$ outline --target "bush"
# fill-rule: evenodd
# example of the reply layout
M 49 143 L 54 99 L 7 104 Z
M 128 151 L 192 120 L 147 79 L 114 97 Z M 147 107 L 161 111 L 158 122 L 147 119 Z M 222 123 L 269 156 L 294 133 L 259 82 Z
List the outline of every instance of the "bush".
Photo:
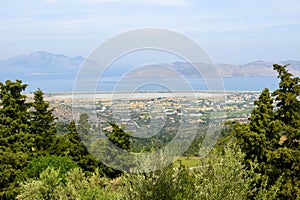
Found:
M 60 170 L 56 170 L 49 166 L 46 170 L 41 173 L 38 180 L 30 180 L 21 184 L 20 193 L 17 197 L 17 199 L 24 200 L 58 200 L 71 199 L 94 200 L 108 200 L 119 199 L 119 195 L 111 190 L 110 183 L 109 179 L 100 177 L 99 170 L 96 170 L 91 176 L 87 176 L 80 168 L 76 168 L 66 173 L 65 183 L 59 176 L 61 174 Z
M 255 186 L 257 182 L 261 182 L 266 183 L 263 177 L 251 170 L 247 170 L 242 163 L 244 156 L 239 149 L 235 147 L 226 147 L 223 153 L 214 151 L 207 157 L 200 160 L 198 166 L 194 168 L 188 168 L 181 165 L 170 166 L 162 170 L 146 174 L 124 174 L 124 187 L 123 198 L 126 199 L 156 200 L 165 199 L 207 199 L 222 200 L 224 199 L 239 200 L 252 198 L 257 199 L 274 199 L 278 190 L 280 183 L 273 186 L 270 190 L 266 190 L 266 185 L 256 188 Z
M 49 167 L 54 168 L 52 169 L 58 170 L 58 168 L 60 173 L 60 177 L 62 176 L 72 169 L 76 168 L 79 166 L 69 157 L 61 157 L 53 155 L 48 155 L 46 156 L 42 156 L 35 158 L 29 162 L 25 169 L 25 173 L 28 178 L 38 178 L 41 173 Z
M 27 182 L 23 183 L 21 183 L 20 188 L 21 193 L 17 196 L 17 199 L 28 200 L 33 200 L 42 199 L 40 200 L 49 199 L 55 199 L 55 195 L 54 191 L 57 186 L 58 186 L 62 179 L 60 177 L 59 179 L 60 171 L 56 170 L 50 167 L 49 167 L 39 175 L 39 179 L 37 180 L 31 180 Z

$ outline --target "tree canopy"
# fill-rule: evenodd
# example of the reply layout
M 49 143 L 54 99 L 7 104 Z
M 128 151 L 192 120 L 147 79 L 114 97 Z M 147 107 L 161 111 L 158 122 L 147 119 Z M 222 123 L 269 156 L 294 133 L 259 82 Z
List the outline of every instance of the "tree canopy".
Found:
M 234 123 L 233 128 L 238 143 L 246 154 L 245 160 L 249 167 L 252 162 L 258 163 L 257 173 L 258 172 L 269 177 L 269 185 L 274 184 L 277 180 L 282 178 L 282 186 L 279 194 L 279 198 L 284 199 L 300 199 L 300 150 L 299 146 L 300 142 L 300 84 L 300 78 L 294 76 L 286 69 L 288 65 L 280 65 L 276 64 L 272 67 L 277 71 L 280 81 L 279 88 L 271 93 L 267 88 L 263 90 L 259 98 L 255 103 L 255 107 L 252 111 L 248 124 Z

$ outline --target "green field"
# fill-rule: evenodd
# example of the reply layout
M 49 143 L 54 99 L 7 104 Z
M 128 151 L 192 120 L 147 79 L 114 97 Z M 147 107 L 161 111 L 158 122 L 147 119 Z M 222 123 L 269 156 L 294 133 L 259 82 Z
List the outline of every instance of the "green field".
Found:
M 180 157 L 176 162 L 175 160 L 175 163 L 179 161 L 181 161 L 182 165 L 183 165 L 189 168 L 197 166 L 199 163 L 199 159 L 201 158 L 197 157 L 191 157 L 184 156 Z

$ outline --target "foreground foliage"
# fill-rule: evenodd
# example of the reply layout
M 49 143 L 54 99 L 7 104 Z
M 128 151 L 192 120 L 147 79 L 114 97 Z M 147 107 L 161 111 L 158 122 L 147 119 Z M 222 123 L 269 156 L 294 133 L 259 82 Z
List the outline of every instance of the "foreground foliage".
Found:
M 46 156 L 42 156 L 35 158 L 29 162 L 29 163 L 25 168 L 24 170 L 27 178 L 34 178 L 39 177 L 40 173 L 41 173 L 49 167 L 60 171 L 60 175 L 63 175 L 70 171 L 70 170 L 78 167 L 77 163 L 73 161 L 70 157 L 61 157 L 52 155 L 48 155 Z
M 110 200 L 117 199 L 119 195 L 113 192 L 111 184 L 108 178 L 101 178 L 98 169 L 92 175 L 88 176 L 80 168 L 76 168 L 69 171 L 64 178 L 60 177 L 61 172 L 51 167 L 49 167 L 40 174 L 38 180 L 29 180 L 21 185 L 20 193 L 17 197 L 17 199 L 24 200 L 61 200 L 68 199 L 75 200 L 79 199 L 88 200 Z
M 31 158 L 47 154 L 50 148 L 56 134 L 55 130 L 54 119 L 52 112 L 49 108 L 49 104 L 43 100 L 43 94 L 41 90 L 37 90 L 34 94 L 33 102 L 26 102 L 26 96 L 22 94 L 22 93 L 28 85 L 22 83 L 22 81 L 18 80 L 15 82 L 7 81 L 4 83 L 0 83 L 0 158 L 1 162 L 0 169 L 0 198 L 14 198 L 15 192 L 16 194 L 15 187 L 19 180 L 24 179 L 23 169 Z
M 251 198 L 256 199 L 275 199 L 280 187 L 280 182 L 278 182 L 271 187 L 266 188 L 267 178 L 254 172 L 255 166 L 251 170 L 247 170 L 243 164 L 244 154 L 235 146 L 225 148 L 224 152 L 213 151 L 209 156 L 200 160 L 197 167 L 193 168 L 187 168 L 179 163 L 174 166 L 173 165 L 155 172 L 135 174 L 124 174 L 119 178 L 113 180 L 100 176 L 99 169 L 90 175 L 85 174 L 80 168 L 71 169 L 63 178 L 59 169 L 55 170 L 53 167 L 49 167 L 40 174 L 38 179 L 29 179 L 20 185 L 20 193 L 17 198 L 25 200 L 48 199 L 54 200 L 59 199 L 127 199 L 156 200 L 166 199 L 170 200 L 175 199 L 238 199 L 238 200 Z M 259 182 L 263 184 L 259 187 L 253 187 Z
M 174 167 L 172 165 L 162 170 L 156 172 L 145 174 L 128 174 L 124 175 L 124 199 L 139 199 L 146 200 L 151 199 L 155 200 L 166 199 L 212 199 L 217 200 L 230 199 L 235 200 L 248 199 L 251 197 L 255 199 L 275 199 L 275 198 L 280 186 L 279 181 L 267 190 L 265 185 L 258 187 L 253 187 L 256 183 L 261 182 L 266 183 L 266 178 L 254 172 L 255 165 L 251 170 L 247 170 L 243 163 L 244 156 L 238 148 L 234 147 L 230 148 L 226 147 L 223 153 L 216 151 L 212 152 L 210 156 L 199 160 L 199 164 L 197 167 L 189 168 L 179 164 Z
M 60 168 L 63 173 L 69 170 L 75 166 L 79 166 L 86 172 L 94 172 L 97 167 L 101 170 L 101 175 L 107 175 L 114 178 L 121 173 L 105 166 L 89 153 L 81 139 L 89 134 L 90 125 L 88 119 L 88 114 L 83 114 L 80 116 L 79 125 L 75 125 L 75 122 L 71 122 L 68 127 L 67 132 L 57 135 L 55 118 L 48 102 L 44 101 L 43 92 L 38 89 L 33 95 L 33 97 L 30 101 L 23 93 L 27 86 L 19 80 L 13 81 L 8 80 L 4 83 L 0 82 L 0 172 L 0 199 L 14 199 L 19 192 L 18 187 L 19 183 L 29 177 L 37 177 L 40 172 L 48 166 L 52 166 L 56 169 Z M 129 139 L 118 137 L 119 129 L 113 132 L 112 136 L 114 141 L 119 143 L 122 147 L 123 143 L 128 146 Z
M 253 110 L 248 124 L 241 124 L 237 123 L 233 125 L 234 135 L 243 152 L 246 153 L 245 161 L 249 168 L 251 162 L 256 162 L 258 166 L 255 171 L 268 177 L 268 185 L 274 184 L 278 179 L 282 179 L 282 186 L 278 198 L 283 199 L 300 199 L 300 98 L 300 78 L 292 75 L 286 68 L 288 66 L 274 65 L 274 70 L 278 71 L 278 78 L 280 79 L 279 88 L 271 93 L 266 88 L 260 95 L 259 100 L 255 101 L 256 108 Z

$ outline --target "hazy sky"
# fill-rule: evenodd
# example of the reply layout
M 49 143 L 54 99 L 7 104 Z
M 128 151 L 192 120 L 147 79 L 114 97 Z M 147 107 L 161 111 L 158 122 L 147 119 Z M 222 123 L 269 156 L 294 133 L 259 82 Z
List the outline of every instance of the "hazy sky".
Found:
M 88 56 L 90 52 L 107 39 L 122 32 L 145 27 L 170 29 L 184 34 L 191 38 L 204 47 L 215 62 L 245 63 L 260 59 L 276 62 L 282 60 L 295 59 L 300 60 L 300 0 L 287 0 L 283 1 L 275 0 L 81 0 L 0 0 L 0 59 L 8 58 L 15 55 L 31 53 L 40 50 L 65 54 L 71 56 Z

